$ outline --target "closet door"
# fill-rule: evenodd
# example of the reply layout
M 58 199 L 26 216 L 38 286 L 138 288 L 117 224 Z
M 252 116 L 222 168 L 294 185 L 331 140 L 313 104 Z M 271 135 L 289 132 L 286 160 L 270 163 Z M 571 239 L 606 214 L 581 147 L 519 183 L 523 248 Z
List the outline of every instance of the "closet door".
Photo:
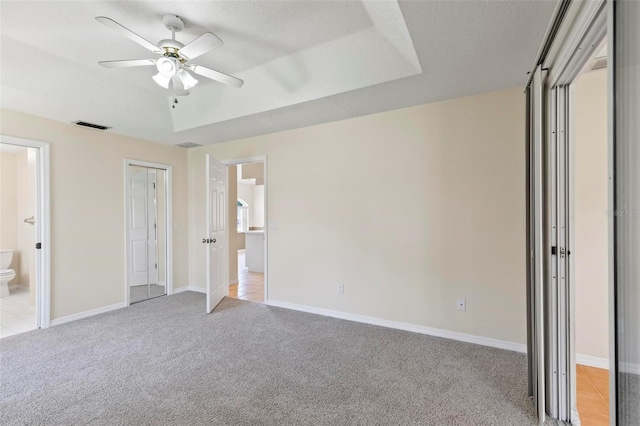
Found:
M 143 166 L 129 165 L 127 188 L 127 231 L 128 245 L 127 256 L 129 303 L 135 303 L 167 294 L 166 282 L 167 250 L 166 235 L 167 237 L 166 171 Z
M 610 203 L 611 267 L 611 290 L 613 329 L 612 333 L 611 398 L 611 417 L 618 426 L 640 425 L 640 1 L 614 1 L 609 10 L 612 16 L 609 37 L 613 39 L 610 81 L 614 89 L 610 91 L 610 137 L 611 195 Z
M 533 398 L 539 422 L 543 423 L 545 419 L 545 380 L 544 297 L 543 287 L 544 279 L 544 175 L 545 171 L 544 150 L 544 124 L 543 119 L 545 110 L 544 85 L 546 73 L 539 65 L 527 90 L 527 121 L 528 125 L 527 144 L 527 249 L 527 295 L 528 333 L 528 363 L 529 393 Z
M 571 94 L 569 85 L 557 85 L 549 90 L 546 142 L 544 147 L 545 161 L 545 247 L 544 251 L 545 261 L 544 291 L 545 327 L 546 411 L 553 418 L 567 422 L 571 421 L 573 405 L 571 363 L 572 358 L 571 313 L 571 257 L 570 236 L 571 226 L 569 212 L 571 193 L 571 180 L 573 175 L 570 148 L 570 102 Z

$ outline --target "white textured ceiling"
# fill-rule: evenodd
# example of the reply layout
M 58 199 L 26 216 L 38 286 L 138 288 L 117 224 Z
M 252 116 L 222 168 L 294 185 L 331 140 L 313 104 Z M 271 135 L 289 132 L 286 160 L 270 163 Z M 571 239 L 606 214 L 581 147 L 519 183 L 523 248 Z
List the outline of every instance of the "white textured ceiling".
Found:
M 371 10 L 398 5 L 389 1 L 231 1 L 40 1 L 1 1 L 0 6 L 0 106 L 66 122 L 81 120 L 112 126 L 112 132 L 168 144 L 187 142 L 207 144 L 320 123 L 419 104 L 507 88 L 523 84 L 555 7 L 555 1 L 525 0 L 497 1 L 399 1 L 398 19 L 382 19 Z M 151 58 L 155 55 L 94 20 L 94 16 L 109 16 L 154 43 L 171 35 L 161 23 L 162 14 L 177 14 L 185 20 L 186 29 L 176 37 L 185 43 L 210 30 L 224 40 L 224 45 L 193 61 L 238 76 L 272 73 L 272 81 L 282 80 L 282 72 L 296 76 L 294 95 L 288 101 L 282 92 L 272 92 L 277 102 L 262 103 L 260 109 L 251 104 L 252 99 L 272 96 L 269 87 L 261 91 L 246 77 L 246 89 L 221 89 L 217 83 L 197 85 L 182 105 L 206 105 L 209 112 L 190 121 L 168 106 L 167 93 L 151 80 L 152 68 L 106 69 L 96 63 L 101 60 Z M 375 34 L 351 54 L 346 48 L 322 49 L 344 44 L 374 30 Z M 227 102 L 229 110 L 214 109 L 205 101 L 215 95 Z M 300 57 L 311 58 L 303 66 L 293 61 L 290 70 L 280 65 Z M 330 81 L 321 77 L 336 67 L 341 70 Z M 379 43 L 378 58 L 364 55 Z M 273 75 L 273 64 L 280 64 L 279 74 Z

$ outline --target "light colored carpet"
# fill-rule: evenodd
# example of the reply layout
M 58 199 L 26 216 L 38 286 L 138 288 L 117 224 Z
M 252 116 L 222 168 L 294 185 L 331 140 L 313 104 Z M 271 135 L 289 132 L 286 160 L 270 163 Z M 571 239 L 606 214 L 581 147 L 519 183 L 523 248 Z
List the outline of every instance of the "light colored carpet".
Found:
M 618 377 L 618 394 L 619 398 L 618 403 L 619 420 L 619 425 L 624 426 L 638 426 L 640 419 L 640 375 L 632 373 L 619 372 Z
M 526 393 L 526 360 L 523 354 L 309 314 L 226 298 L 213 314 L 205 315 L 205 295 L 188 292 L 159 298 L 124 309 L 43 330 L 0 339 L 0 425 L 42 424 L 61 425 L 150 425 L 154 424 L 207 425 L 534 425 L 533 411 Z
M 166 295 L 165 286 L 157 285 L 158 284 L 149 285 L 149 289 L 147 289 L 147 285 L 137 286 L 130 286 L 130 303 L 135 303 L 149 299 L 161 296 Z

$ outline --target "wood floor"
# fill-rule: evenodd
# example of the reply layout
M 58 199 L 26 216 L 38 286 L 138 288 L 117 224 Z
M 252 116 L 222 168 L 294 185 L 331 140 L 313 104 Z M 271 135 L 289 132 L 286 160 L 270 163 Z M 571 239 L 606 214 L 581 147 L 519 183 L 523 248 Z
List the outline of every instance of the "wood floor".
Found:
M 239 251 L 238 258 L 238 283 L 229 286 L 229 297 L 255 302 L 264 303 L 264 274 L 262 273 L 250 272 L 245 266 L 245 255 L 243 251 Z
M 609 370 L 586 366 L 578 364 L 576 369 L 577 373 L 577 403 L 581 424 L 583 426 L 609 426 Z

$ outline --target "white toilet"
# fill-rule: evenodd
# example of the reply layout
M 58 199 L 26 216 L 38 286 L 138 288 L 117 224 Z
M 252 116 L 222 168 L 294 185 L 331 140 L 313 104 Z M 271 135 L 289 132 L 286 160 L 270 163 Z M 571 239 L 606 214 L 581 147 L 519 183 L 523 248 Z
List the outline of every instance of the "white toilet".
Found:
M 8 269 L 11 263 L 13 255 L 13 250 L 0 250 L 0 297 L 5 297 L 10 295 L 8 285 L 9 282 L 15 278 L 16 274 L 14 270 Z

